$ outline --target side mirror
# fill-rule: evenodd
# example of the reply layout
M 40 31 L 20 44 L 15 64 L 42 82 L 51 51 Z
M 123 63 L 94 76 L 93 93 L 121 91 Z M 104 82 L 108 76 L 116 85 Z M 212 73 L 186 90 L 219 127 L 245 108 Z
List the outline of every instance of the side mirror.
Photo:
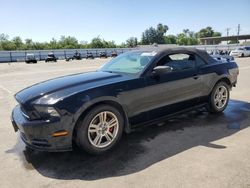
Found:
M 169 73 L 173 71 L 173 68 L 169 66 L 158 66 L 154 68 L 152 74 L 154 76 L 158 76 L 164 74 Z

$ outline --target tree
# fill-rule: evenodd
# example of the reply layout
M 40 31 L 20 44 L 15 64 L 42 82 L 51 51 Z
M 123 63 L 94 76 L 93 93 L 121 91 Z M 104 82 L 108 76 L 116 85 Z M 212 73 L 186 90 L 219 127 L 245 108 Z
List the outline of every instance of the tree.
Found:
M 219 32 L 214 32 L 213 35 L 213 37 L 220 37 L 221 35 L 221 33 Z
M 167 35 L 169 36 L 165 36 L 164 39 L 164 43 L 167 44 L 176 44 L 177 42 L 177 37 L 174 35 Z
M 0 35 L 0 42 L 5 41 L 7 41 L 9 38 L 9 36 L 3 33 L 1 34 Z
M 197 40 L 195 32 L 189 30 L 189 29 L 185 29 L 184 28 L 183 33 L 178 34 L 177 37 L 177 44 L 182 45 L 194 45 L 198 44 L 198 38 Z
M 199 38 L 210 37 L 221 36 L 221 33 L 220 32 L 216 32 L 211 28 L 213 27 L 207 26 L 209 27 L 203 28 L 197 33 L 197 37 Z
M 22 40 L 18 35 L 16 38 L 15 36 L 12 40 L 13 44 L 14 42 L 15 48 L 15 49 L 19 50 L 23 49 L 23 44 Z
M 60 40 L 57 42 L 54 38 L 54 41 L 51 41 L 53 46 L 53 47 L 65 49 L 74 49 L 79 48 L 78 40 L 74 37 L 69 36 L 65 37 L 66 36 L 61 36 Z
M 164 35 L 168 30 L 169 29 L 167 25 L 162 25 L 164 24 L 160 23 L 157 25 L 157 30 L 160 34 Z
M 49 42 L 48 47 L 49 45 L 49 49 L 55 49 L 62 48 L 62 46 L 59 46 L 59 45 L 56 39 L 55 38 L 51 38 L 53 39 Z
M 126 46 L 132 48 L 137 46 L 138 44 L 137 38 L 135 37 L 130 37 L 130 38 L 126 40 Z
M 151 44 L 155 43 L 162 44 L 164 43 L 164 36 L 168 29 L 168 26 L 166 25 L 162 25 L 164 24 L 159 23 L 156 28 L 151 27 L 145 30 L 142 34 L 141 43 L 144 44 Z
M 97 37 L 92 39 L 91 44 L 90 42 L 90 47 L 93 48 L 104 48 L 104 45 L 102 41 L 99 36 Z
M 25 39 L 25 42 L 24 49 L 29 50 L 27 49 L 33 50 L 33 48 L 34 50 L 33 43 L 32 39 Z

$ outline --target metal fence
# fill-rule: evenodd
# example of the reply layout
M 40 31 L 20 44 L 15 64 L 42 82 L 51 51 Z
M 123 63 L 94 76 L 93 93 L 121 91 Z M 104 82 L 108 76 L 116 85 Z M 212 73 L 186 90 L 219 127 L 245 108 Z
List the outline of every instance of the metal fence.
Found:
M 66 57 L 71 57 L 76 51 L 76 50 L 80 53 L 83 58 L 86 57 L 87 53 L 90 52 L 95 56 L 93 57 L 98 57 L 100 52 L 106 52 L 108 56 L 110 56 L 112 52 L 116 52 L 118 55 L 125 52 L 135 49 L 136 48 L 108 48 L 106 49 L 73 49 L 53 50 L 37 50 L 17 51 L 0 51 L 0 63 L 3 62 L 21 62 L 25 61 L 25 59 L 26 55 L 30 53 L 34 54 L 37 60 L 43 60 L 47 57 L 48 53 L 53 52 L 58 59 L 66 59 Z M 221 50 L 225 50 L 230 51 L 236 48 L 240 44 L 232 44 L 228 45 L 204 45 L 184 46 L 187 47 L 194 47 L 199 49 L 203 49 L 209 52 L 214 51 Z M 177 45 L 158 45 L 158 47 L 164 47 L 175 46 Z M 138 48 L 150 47 L 149 46 L 145 45 L 147 46 L 141 46 Z
M 45 60 L 46 56 L 47 58 L 48 53 L 53 52 L 58 59 L 66 59 L 66 57 L 72 57 L 77 50 L 80 54 L 81 53 L 82 58 L 85 58 L 87 54 L 91 52 L 92 53 L 94 57 L 98 57 L 100 52 L 106 52 L 108 56 L 112 56 L 111 55 L 112 52 L 116 52 L 118 55 L 125 52 L 132 50 L 134 48 L 110 48 L 108 49 L 73 49 L 53 50 L 35 50 L 15 51 L 0 51 L 0 63 L 3 62 L 21 62 L 25 61 L 26 55 L 29 54 L 34 54 L 36 59 L 39 60 Z

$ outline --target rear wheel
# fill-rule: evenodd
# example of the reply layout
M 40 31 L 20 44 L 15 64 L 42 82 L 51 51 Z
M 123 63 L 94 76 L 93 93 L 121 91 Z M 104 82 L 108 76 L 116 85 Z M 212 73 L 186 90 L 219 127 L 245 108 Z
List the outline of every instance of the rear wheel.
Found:
M 210 96 L 209 101 L 209 111 L 212 113 L 220 113 L 224 111 L 228 104 L 230 95 L 229 88 L 228 84 L 223 81 L 222 81 L 218 83 L 217 83 L 213 89 L 213 90 Z
M 77 126 L 76 141 L 79 148 L 88 152 L 92 154 L 101 154 L 113 148 L 117 143 L 122 136 L 123 128 L 124 124 L 123 117 L 119 111 L 115 108 L 111 106 L 107 105 L 101 105 L 94 108 L 86 115 L 84 119 L 80 120 Z

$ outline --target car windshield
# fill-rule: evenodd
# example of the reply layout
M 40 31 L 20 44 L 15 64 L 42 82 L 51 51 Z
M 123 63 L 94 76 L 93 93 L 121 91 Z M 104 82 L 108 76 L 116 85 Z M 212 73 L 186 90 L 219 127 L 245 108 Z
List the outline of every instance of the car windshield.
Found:
M 102 67 L 99 69 L 100 71 L 109 72 L 115 72 L 133 74 L 139 74 L 146 66 L 156 54 L 156 52 L 128 52 L 117 57 L 107 63 Z

